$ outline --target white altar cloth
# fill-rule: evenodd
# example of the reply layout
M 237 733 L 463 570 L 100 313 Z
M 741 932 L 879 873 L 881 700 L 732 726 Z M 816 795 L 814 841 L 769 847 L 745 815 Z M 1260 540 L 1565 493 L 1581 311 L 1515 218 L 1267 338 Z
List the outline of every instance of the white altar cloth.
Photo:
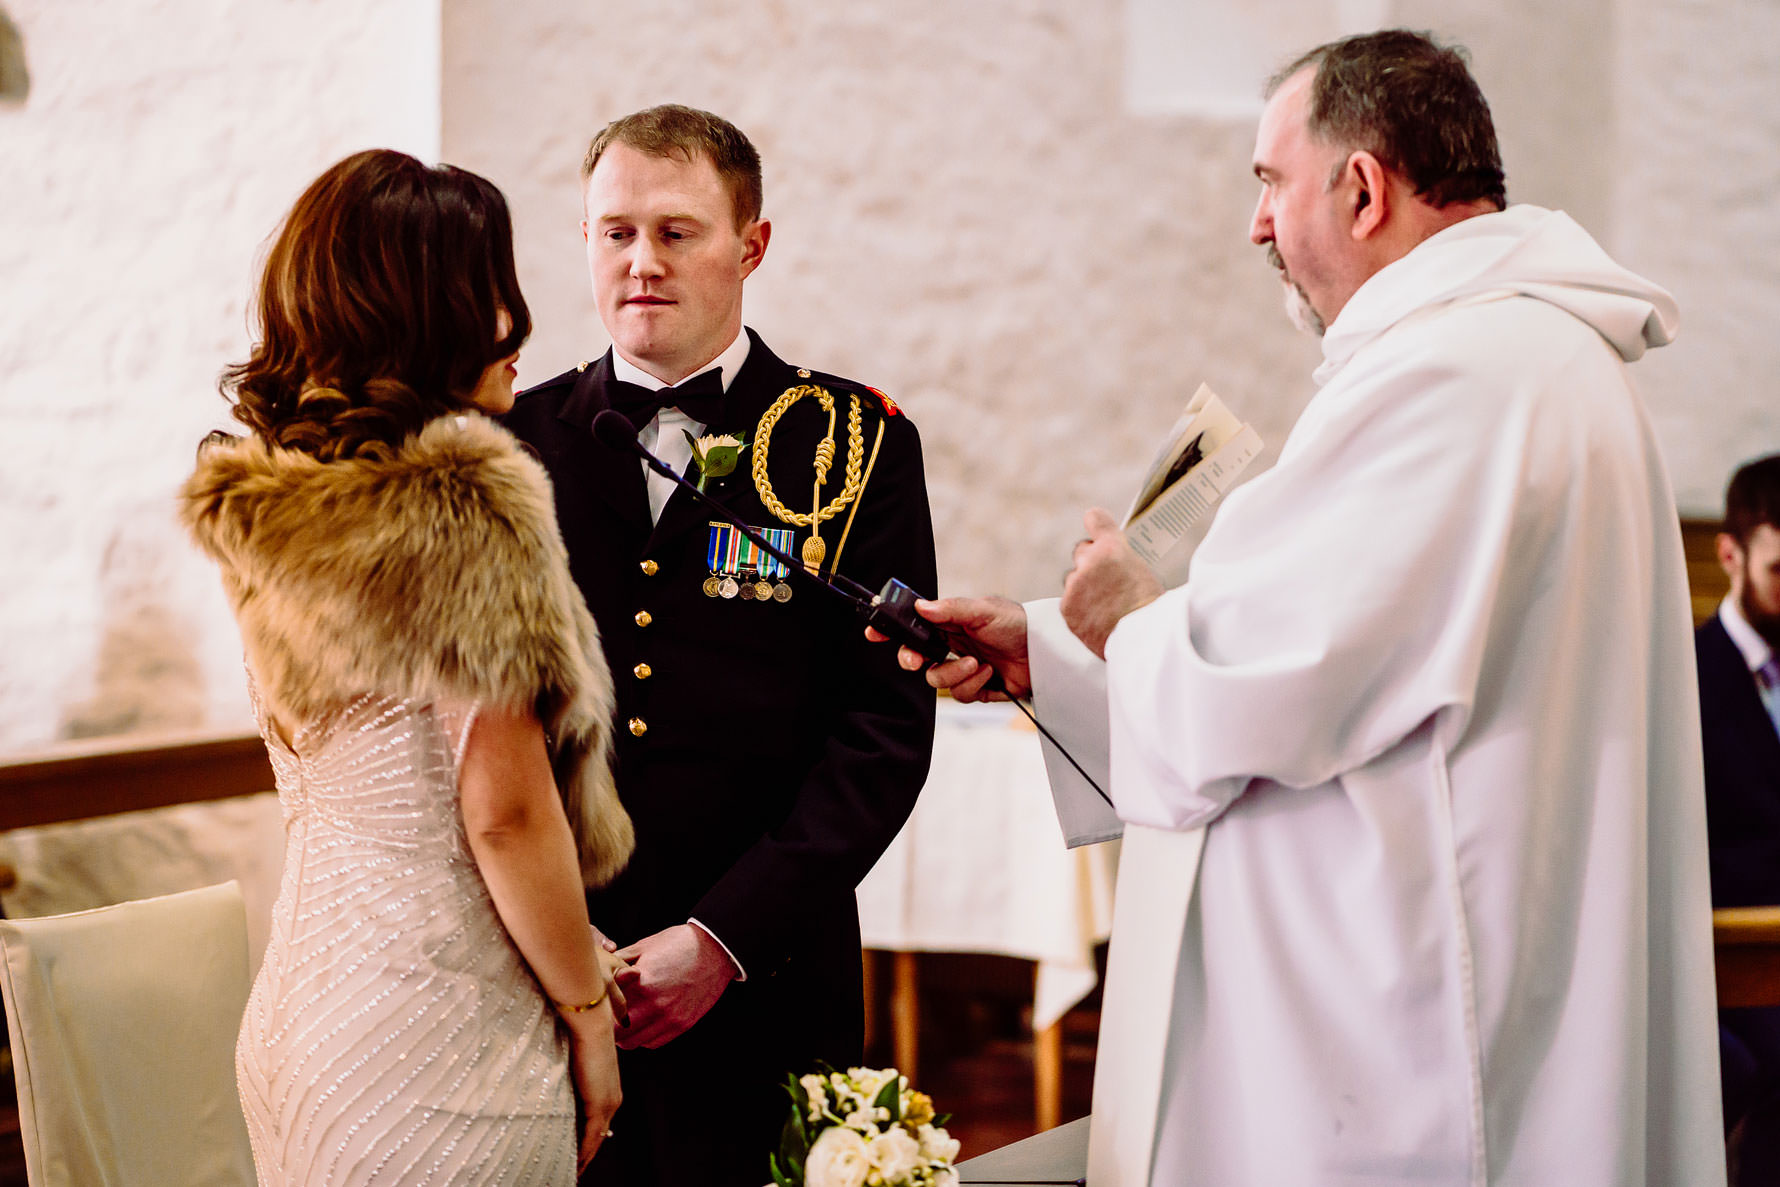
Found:
M 1005 704 L 965 705 L 941 699 L 932 768 L 910 820 L 857 890 L 864 947 L 897 951 L 972 952 L 1014 956 L 1038 962 L 1032 1027 L 1046 1029 L 1095 988 L 1094 945 L 1110 934 L 1118 842 L 1067 850 L 1051 802 L 1038 736 L 1014 706 Z

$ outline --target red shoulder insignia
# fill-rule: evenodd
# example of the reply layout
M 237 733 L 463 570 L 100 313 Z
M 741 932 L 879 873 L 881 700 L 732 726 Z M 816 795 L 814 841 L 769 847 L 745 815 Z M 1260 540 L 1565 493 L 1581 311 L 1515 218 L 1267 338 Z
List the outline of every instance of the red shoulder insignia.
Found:
M 892 399 L 879 389 L 867 386 L 867 389 L 880 400 L 887 415 L 892 416 L 901 415 L 899 407 Z

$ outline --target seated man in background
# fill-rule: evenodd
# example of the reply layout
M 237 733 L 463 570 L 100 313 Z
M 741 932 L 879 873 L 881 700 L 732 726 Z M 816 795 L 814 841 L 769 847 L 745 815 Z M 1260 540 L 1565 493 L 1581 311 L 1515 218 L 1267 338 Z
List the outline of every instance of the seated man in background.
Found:
M 1696 657 L 1700 690 L 1713 906 L 1780 905 L 1780 641 L 1780 453 L 1745 464 L 1731 479 L 1716 553 L 1731 582 L 1719 611 L 1696 631 Z M 1780 1009 L 1752 1008 L 1720 1011 L 1726 1130 L 1743 1130 L 1734 1142 L 1742 1182 L 1780 1182 Z

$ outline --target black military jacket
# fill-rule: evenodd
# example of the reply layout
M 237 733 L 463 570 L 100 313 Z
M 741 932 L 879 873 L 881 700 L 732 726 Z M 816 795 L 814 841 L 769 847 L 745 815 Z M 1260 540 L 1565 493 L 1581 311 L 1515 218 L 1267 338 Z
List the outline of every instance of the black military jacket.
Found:
M 897 667 L 892 647 L 866 643 L 854 612 L 794 575 L 789 602 L 712 598 L 704 590 L 712 513 L 678 489 L 651 525 L 642 462 L 594 439 L 589 425 L 608 404 L 609 355 L 524 392 L 504 423 L 538 452 L 554 483 L 557 512 L 573 574 L 598 624 L 616 687 L 616 767 L 619 792 L 636 825 L 638 845 L 629 867 L 611 887 L 588 896 L 592 920 L 622 945 L 692 917 L 709 927 L 742 963 L 749 981 L 727 989 L 720 1011 L 773 992 L 798 994 L 800 1027 L 841 1041 L 834 1058 L 856 1057 L 860 975 L 855 887 L 903 825 L 925 778 L 932 746 L 934 697 L 922 678 Z M 818 384 L 836 397 L 835 460 L 822 498 L 830 500 L 844 483 L 849 398 L 860 399 L 867 456 L 882 424 L 882 440 L 839 559 L 839 570 L 873 591 L 893 575 L 930 597 L 936 586 L 933 538 L 918 434 L 906 417 L 868 387 L 784 364 L 750 329 L 751 350 L 706 433 L 749 433 L 774 400 L 793 385 Z M 810 510 L 815 449 L 830 427 L 827 413 L 808 396 L 786 411 L 771 432 L 769 479 L 791 511 Z M 751 526 L 785 528 L 763 505 L 750 475 L 751 448 L 731 476 L 712 481 L 706 490 Z M 831 564 L 847 517 L 844 512 L 821 526 Z M 827 1006 L 812 1003 L 809 993 L 837 995 Z

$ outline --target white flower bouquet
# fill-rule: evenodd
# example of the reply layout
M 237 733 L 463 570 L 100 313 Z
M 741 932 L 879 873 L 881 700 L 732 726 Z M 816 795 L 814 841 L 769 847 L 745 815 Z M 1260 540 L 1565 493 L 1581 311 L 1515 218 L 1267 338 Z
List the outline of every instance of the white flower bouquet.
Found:
M 912 1090 L 896 1069 L 851 1068 L 845 1072 L 827 1071 L 786 1079 L 793 1107 L 782 1134 L 780 1150 L 769 1159 L 776 1187 L 956 1187 L 958 1180 L 952 1166 L 960 1146 L 941 1126 L 948 1117 L 935 1116 L 930 1098 Z

